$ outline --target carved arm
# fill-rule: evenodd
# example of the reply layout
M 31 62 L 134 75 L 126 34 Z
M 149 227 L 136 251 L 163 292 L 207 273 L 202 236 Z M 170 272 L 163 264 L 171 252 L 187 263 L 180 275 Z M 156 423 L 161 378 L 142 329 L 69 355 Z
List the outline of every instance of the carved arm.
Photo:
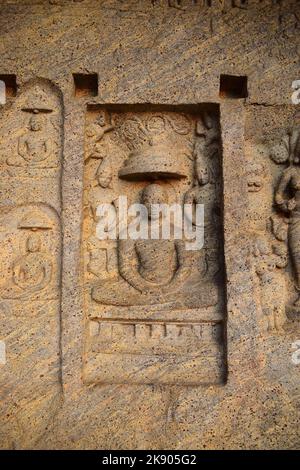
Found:
M 51 142 L 49 139 L 44 142 L 45 154 L 45 158 L 48 158 L 50 156 L 52 148 L 51 143 Z
M 26 140 L 24 137 L 21 137 L 18 142 L 18 153 L 23 157 L 25 157 L 26 156 L 28 152 Z
M 155 286 L 151 289 L 151 284 L 146 281 L 138 272 L 138 265 L 136 253 L 134 243 L 134 241 L 130 240 L 119 240 L 118 246 L 119 264 L 119 271 L 122 277 L 133 287 L 142 293 L 146 293 L 150 290 L 155 290 Z
M 285 193 L 289 185 L 291 178 L 291 173 L 290 169 L 288 169 L 284 171 L 275 194 L 275 202 L 278 207 L 283 211 L 288 212 L 293 209 L 288 198 L 286 198 Z
M 36 292 L 38 292 L 45 288 L 51 280 L 52 274 L 52 264 L 51 262 L 47 260 L 44 264 L 42 268 L 43 276 L 40 282 L 39 282 L 34 286 L 27 288 L 29 287 L 27 287 L 25 292 L 18 297 L 21 298 L 25 298 Z
M 21 273 L 19 260 L 13 265 L 12 269 L 13 273 L 13 280 L 16 285 L 22 289 L 24 289 L 23 285 L 22 284 Z
M 182 240 L 176 240 L 175 245 L 177 254 L 178 264 L 178 268 L 171 282 L 166 288 L 169 292 L 169 290 L 175 290 L 179 289 L 182 285 L 188 278 L 190 274 L 191 268 L 187 254 L 185 248 L 185 242 Z

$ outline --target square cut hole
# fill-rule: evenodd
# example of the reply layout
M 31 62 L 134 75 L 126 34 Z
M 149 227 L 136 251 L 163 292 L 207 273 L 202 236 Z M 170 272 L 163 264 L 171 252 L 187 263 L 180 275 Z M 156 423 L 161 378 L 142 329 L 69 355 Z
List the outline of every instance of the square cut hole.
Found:
M 98 75 L 96 74 L 83 74 L 77 73 L 79 74 L 73 74 L 74 83 L 75 89 L 75 96 L 77 97 L 88 96 L 97 96 L 98 94 Z
M 220 91 L 219 93 L 221 98 L 238 99 L 245 98 L 248 96 L 247 83 L 247 76 L 222 75 L 220 77 Z
M 0 81 L 4 82 L 5 86 L 6 96 L 9 97 L 15 97 L 17 93 L 17 88 L 16 75 L 10 74 L 0 74 Z

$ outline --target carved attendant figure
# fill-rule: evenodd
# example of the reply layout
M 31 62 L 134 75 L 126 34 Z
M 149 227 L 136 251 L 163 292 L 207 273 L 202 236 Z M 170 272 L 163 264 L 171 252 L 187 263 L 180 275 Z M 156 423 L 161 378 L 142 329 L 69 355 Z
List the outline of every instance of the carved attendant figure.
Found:
M 99 204 L 104 203 L 108 203 L 113 205 L 116 201 L 118 196 L 114 191 L 111 186 L 112 180 L 112 175 L 111 166 L 108 158 L 103 158 L 96 172 L 96 184 L 89 190 L 88 197 L 88 206 L 94 221 L 98 220 L 97 212 L 97 208 Z
M 95 123 L 90 125 L 87 131 L 87 136 L 90 137 L 94 137 L 96 142 L 98 142 L 103 139 L 104 134 L 109 132 L 113 130 L 115 127 L 113 123 L 109 124 L 106 120 L 105 112 L 101 111 Z
M 110 204 L 115 213 L 115 217 L 117 217 L 118 204 L 117 203 L 117 195 L 111 187 L 112 175 L 111 166 L 108 158 L 104 158 L 101 162 L 97 170 L 96 175 L 97 184 L 89 190 L 88 196 L 87 209 L 90 213 L 94 222 L 92 231 L 93 235 L 88 239 L 89 261 L 87 268 L 89 272 L 101 278 L 107 278 L 114 275 L 114 265 L 116 261 L 115 243 L 112 239 L 102 240 L 96 239 L 96 226 L 99 221 L 99 217 L 97 214 L 97 209 L 100 204 Z M 108 227 L 106 231 L 109 232 L 110 228 Z
M 216 200 L 216 191 L 212 174 L 207 164 L 205 164 L 204 159 L 201 155 L 197 154 L 195 161 L 195 178 L 193 187 L 186 192 L 184 199 L 184 204 L 193 204 L 193 207 L 199 204 L 204 204 L 204 226 L 205 248 L 205 274 L 212 279 L 218 272 L 220 268 L 219 263 L 219 242 L 216 236 L 220 222 L 220 215 Z M 194 214 L 191 222 L 196 225 Z
M 300 292 L 300 169 L 299 165 L 300 157 L 300 138 L 299 129 L 295 129 L 292 134 L 290 140 L 290 157 L 292 165 L 285 169 L 280 180 L 275 196 L 275 203 L 280 210 L 286 213 L 290 214 L 289 229 L 288 231 L 289 245 L 296 277 L 296 289 Z M 295 303 L 295 307 L 300 307 L 300 295 Z
M 195 177 L 194 186 L 190 189 L 189 189 L 185 195 L 184 200 L 185 203 L 194 205 L 201 204 L 205 204 L 205 225 L 211 224 L 212 216 L 212 211 L 215 209 L 213 200 L 209 205 L 208 197 L 211 192 L 209 188 L 211 182 L 209 172 L 207 165 L 203 164 L 200 157 L 198 155 L 195 161 Z M 192 222 L 194 226 L 195 224 L 194 216 Z
M 254 268 L 259 280 L 259 286 L 261 305 L 264 320 L 266 324 L 266 331 L 271 332 L 274 330 L 281 331 L 283 326 L 286 321 L 285 306 L 285 297 L 286 287 L 285 278 L 281 273 L 281 269 L 286 267 L 288 261 L 286 248 L 284 244 L 278 243 L 271 245 L 265 236 L 259 236 L 255 241 L 253 249 L 254 261 Z
M 106 116 L 104 111 L 101 111 L 97 119 L 94 123 L 90 124 L 86 132 L 88 137 L 92 139 L 91 144 L 91 150 L 87 150 L 87 156 L 86 161 L 90 158 L 101 159 L 106 157 L 106 152 L 102 145 L 102 140 L 105 134 L 110 132 L 114 130 L 115 126 L 113 122 L 108 123 L 106 120 Z

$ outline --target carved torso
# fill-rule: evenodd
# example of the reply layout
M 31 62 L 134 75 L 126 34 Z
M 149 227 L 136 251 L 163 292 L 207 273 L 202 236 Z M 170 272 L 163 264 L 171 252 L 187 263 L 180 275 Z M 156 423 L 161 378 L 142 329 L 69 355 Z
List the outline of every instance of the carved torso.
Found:
M 44 280 L 46 273 L 46 269 L 49 269 L 51 266 L 50 262 L 47 258 L 47 256 L 42 253 L 29 253 L 23 257 L 17 261 L 17 262 L 14 268 L 18 270 L 18 274 L 14 276 L 14 280 L 17 285 L 22 288 L 25 289 L 37 286 L 39 284 Z
M 47 147 L 47 143 L 42 135 L 38 134 L 39 135 L 30 135 L 20 140 L 20 148 L 19 152 L 26 161 L 30 163 L 40 162 L 44 160 L 48 157 Z
M 175 241 L 165 240 L 140 240 L 136 242 L 135 248 L 139 261 L 139 273 L 148 281 L 157 284 L 168 285 L 177 269 L 177 258 L 175 245 Z

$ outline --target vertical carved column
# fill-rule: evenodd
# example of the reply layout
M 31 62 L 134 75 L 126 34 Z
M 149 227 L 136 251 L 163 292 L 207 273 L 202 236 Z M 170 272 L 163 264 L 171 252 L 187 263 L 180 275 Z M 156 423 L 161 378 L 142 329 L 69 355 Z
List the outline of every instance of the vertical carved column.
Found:
M 80 102 L 76 102 L 72 96 L 66 95 L 65 99 L 64 122 L 65 129 L 64 150 L 64 170 L 62 182 L 63 206 L 63 219 L 64 233 L 63 244 L 64 248 L 63 265 L 62 296 L 62 361 L 63 365 L 62 374 L 65 401 L 73 400 L 68 391 L 76 392 L 81 385 L 82 339 L 82 298 L 80 265 L 82 205 L 82 189 L 84 157 L 84 142 L 85 108 Z
M 248 228 L 247 219 L 248 215 L 246 166 L 244 144 L 245 111 L 243 105 L 239 103 L 227 102 L 221 105 L 221 127 L 223 150 L 224 205 L 225 259 L 227 283 L 227 341 L 228 377 L 229 381 L 235 377 L 241 377 L 255 367 L 258 357 L 258 325 L 257 314 L 258 310 L 253 281 L 253 277 L 248 265 L 249 238 L 247 232 Z

